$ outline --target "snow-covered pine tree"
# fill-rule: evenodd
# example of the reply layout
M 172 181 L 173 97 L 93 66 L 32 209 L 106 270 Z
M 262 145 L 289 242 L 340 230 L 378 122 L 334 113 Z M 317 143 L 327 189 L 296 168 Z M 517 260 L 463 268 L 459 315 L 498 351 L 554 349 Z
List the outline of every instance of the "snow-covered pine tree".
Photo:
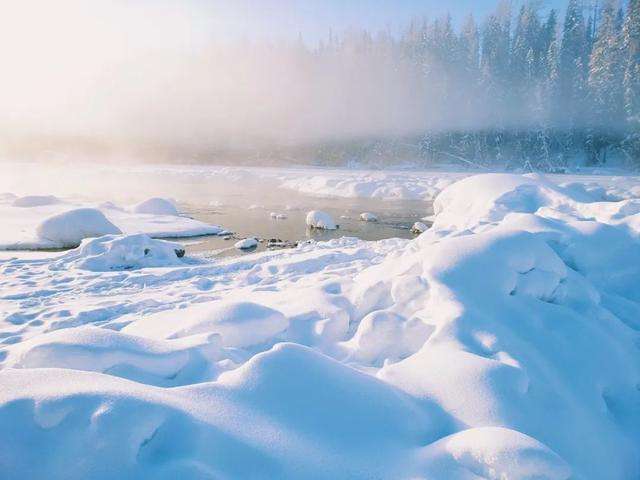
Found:
M 569 0 L 564 22 L 559 62 L 559 96 L 561 117 L 557 121 L 563 127 L 573 129 L 582 121 L 584 108 L 584 86 L 586 69 L 585 65 L 587 49 L 585 23 L 581 3 L 577 0 Z
M 627 12 L 623 29 L 623 37 L 622 41 L 624 54 L 624 77 L 623 81 L 625 109 L 627 120 L 634 128 L 640 128 L 640 0 L 628 0 Z
M 589 95 L 590 126 L 599 135 L 614 133 L 623 127 L 624 117 L 623 77 L 624 77 L 622 40 L 618 15 L 619 6 L 617 0 L 606 0 L 603 6 L 592 52 L 590 57 L 588 83 L 590 96 Z

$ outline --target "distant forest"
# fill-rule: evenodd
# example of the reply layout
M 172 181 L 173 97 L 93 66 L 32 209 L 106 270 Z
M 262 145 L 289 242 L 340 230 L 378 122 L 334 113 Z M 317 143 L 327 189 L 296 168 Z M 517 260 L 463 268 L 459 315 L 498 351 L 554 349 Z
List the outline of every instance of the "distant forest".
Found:
M 46 122 L 28 108 L 24 117 L 33 124 L 17 135 L 0 142 L 0 154 L 14 159 L 21 153 L 79 151 L 115 157 L 123 151 L 134 157 L 158 161 L 271 165 L 280 164 L 357 165 L 375 166 L 456 164 L 468 166 L 558 171 L 578 165 L 621 165 L 640 169 L 640 0 L 569 0 L 565 11 L 542 8 L 539 0 L 528 0 L 515 10 L 508 1 L 498 4 L 493 13 L 482 19 L 418 18 L 398 29 L 373 33 L 357 29 L 329 35 L 322 41 L 250 39 L 208 43 L 194 52 L 171 53 L 162 48 L 148 56 L 126 58 L 100 76 L 87 101 L 79 88 L 62 89 L 62 98 L 78 92 L 75 105 Z
M 640 0 L 630 0 L 624 5 L 612 0 L 586 6 L 578 0 L 570 0 L 566 12 L 542 11 L 535 2 L 527 2 L 515 13 L 504 3 L 479 24 L 471 15 L 456 29 L 450 17 L 430 21 L 414 20 L 400 37 L 385 33 L 352 32 L 341 38 L 333 35 L 315 49 L 301 48 L 308 62 L 350 61 L 362 69 L 375 64 L 392 73 L 387 78 L 389 90 L 401 88 L 415 93 L 418 107 L 431 111 L 421 131 L 412 134 L 371 136 L 273 151 L 269 154 L 274 160 L 289 156 L 312 159 L 319 163 L 341 164 L 352 162 L 381 164 L 415 158 L 426 164 L 442 162 L 484 166 L 498 163 L 507 167 L 552 170 L 562 169 L 570 164 L 603 165 L 612 159 L 630 166 L 640 167 Z M 404 71 L 402 85 L 394 84 L 397 71 Z M 430 89 L 427 97 L 418 93 L 424 89 Z

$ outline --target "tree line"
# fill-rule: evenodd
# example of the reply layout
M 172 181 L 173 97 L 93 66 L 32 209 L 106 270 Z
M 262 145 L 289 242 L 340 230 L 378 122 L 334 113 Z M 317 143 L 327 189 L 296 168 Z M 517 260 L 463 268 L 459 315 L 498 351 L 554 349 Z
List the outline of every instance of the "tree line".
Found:
M 499 4 L 493 13 L 479 23 L 471 15 L 457 27 L 449 16 L 429 21 L 420 19 L 412 21 L 399 36 L 384 32 L 374 35 L 365 31 L 351 32 L 340 37 L 332 35 L 312 50 L 301 46 L 307 62 L 349 64 L 351 68 L 371 68 L 372 82 L 387 82 L 388 90 L 400 89 L 415 93 L 416 111 L 429 112 L 419 118 L 413 131 L 395 135 L 390 133 L 315 145 L 316 151 L 323 161 L 343 162 L 352 159 L 387 158 L 394 155 L 418 156 L 427 162 L 450 160 L 479 165 L 501 162 L 508 166 L 553 170 L 575 162 L 598 165 L 615 158 L 629 164 L 640 165 L 640 0 L 628 0 L 624 5 L 612 0 L 585 6 L 580 0 L 569 0 L 563 17 L 556 10 L 544 11 L 533 1 L 525 2 L 516 13 L 505 3 Z

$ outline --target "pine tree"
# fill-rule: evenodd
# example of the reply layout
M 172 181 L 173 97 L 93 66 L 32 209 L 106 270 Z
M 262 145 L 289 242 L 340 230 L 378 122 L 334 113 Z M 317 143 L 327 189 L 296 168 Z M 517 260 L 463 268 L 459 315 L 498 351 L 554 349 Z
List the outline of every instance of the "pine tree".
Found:
M 624 23 L 623 34 L 624 74 L 623 84 L 624 92 L 624 102 L 627 121 L 636 128 L 640 127 L 640 0 L 628 0 L 627 13 Z
M 603 8 L 599 25 L 590 59 L 588 83 L 590 95 L 590 103 L 591 123 L 597 130 L 610 129 L 618 129 L 622 127 L 624 118 L 623 113 L 624 100 L 623 91 L 623 72 L 622 42 L 618 12 L 618 2 L 614 0 L 607 0 Z
M 542 47 L 542 29 L 537 12 L 531 2 L 527 2 L 521 8 L 517 20 L 511 49 L 510 72 L 514 100 L 512 104 L 515 110 L 513 114 L 521 117 L 523 104 L 525 107 L 525 112 L 539 114 L 540 100 L 539 92 L 540 68 L 540 59 L 543 54 Z
M 505 4 L 501 4 L 496 12 L 488 17 L 483 28 L 482 40 L 481 75 L 481 84 L 485 98 L 486 104 L 492 107 L 486 112 L 487 116 L 486 120 L 491 125 L 504 126 L 506 119 L 506 108 L 509 102 L 507 96 L 509 89 L 510 39 L 510 13 L 507 9 Z
M 562 42 L 560 51 L 559 68 L 559 78 L 560 110 L 563 114 L 560 123 L 567 127 L 575 128 L 582 118 L 584 107 L 584 86 L 586 69 L 585 65 L 587 49 L 585 23 L 581 7 L 578 0 L 569 0 L 563 28 Z

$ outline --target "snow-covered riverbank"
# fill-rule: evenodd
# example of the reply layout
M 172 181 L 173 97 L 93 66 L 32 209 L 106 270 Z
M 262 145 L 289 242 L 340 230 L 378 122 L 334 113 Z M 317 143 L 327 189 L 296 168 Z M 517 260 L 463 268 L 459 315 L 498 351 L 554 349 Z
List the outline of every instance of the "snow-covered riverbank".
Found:
M 416 239 L 369 242 L 348 238 L 212 263 L 175 258 L 159 267 L 125 270 L 101 245 L 60 255 L 3 253 L 0 262 L 0 469 L 7 478 L 219 478 L 560 479 L 626 479 L 640 476 L 640 185 L 633 177 L 550 177 L 491 174 L 474 176 L 371 173 L 372 177 L 322 172 L 317 175 L 221 169 L 215 173 L 227 181 L 259 182 L 266 178 L 280 186 L 323 195 L 426 198 L 436 194 L 434 227 Z M 145 242 L 145 248 L 171 254 L 170 246 Z M 113 245 L 127 245 L 126 236 Z

